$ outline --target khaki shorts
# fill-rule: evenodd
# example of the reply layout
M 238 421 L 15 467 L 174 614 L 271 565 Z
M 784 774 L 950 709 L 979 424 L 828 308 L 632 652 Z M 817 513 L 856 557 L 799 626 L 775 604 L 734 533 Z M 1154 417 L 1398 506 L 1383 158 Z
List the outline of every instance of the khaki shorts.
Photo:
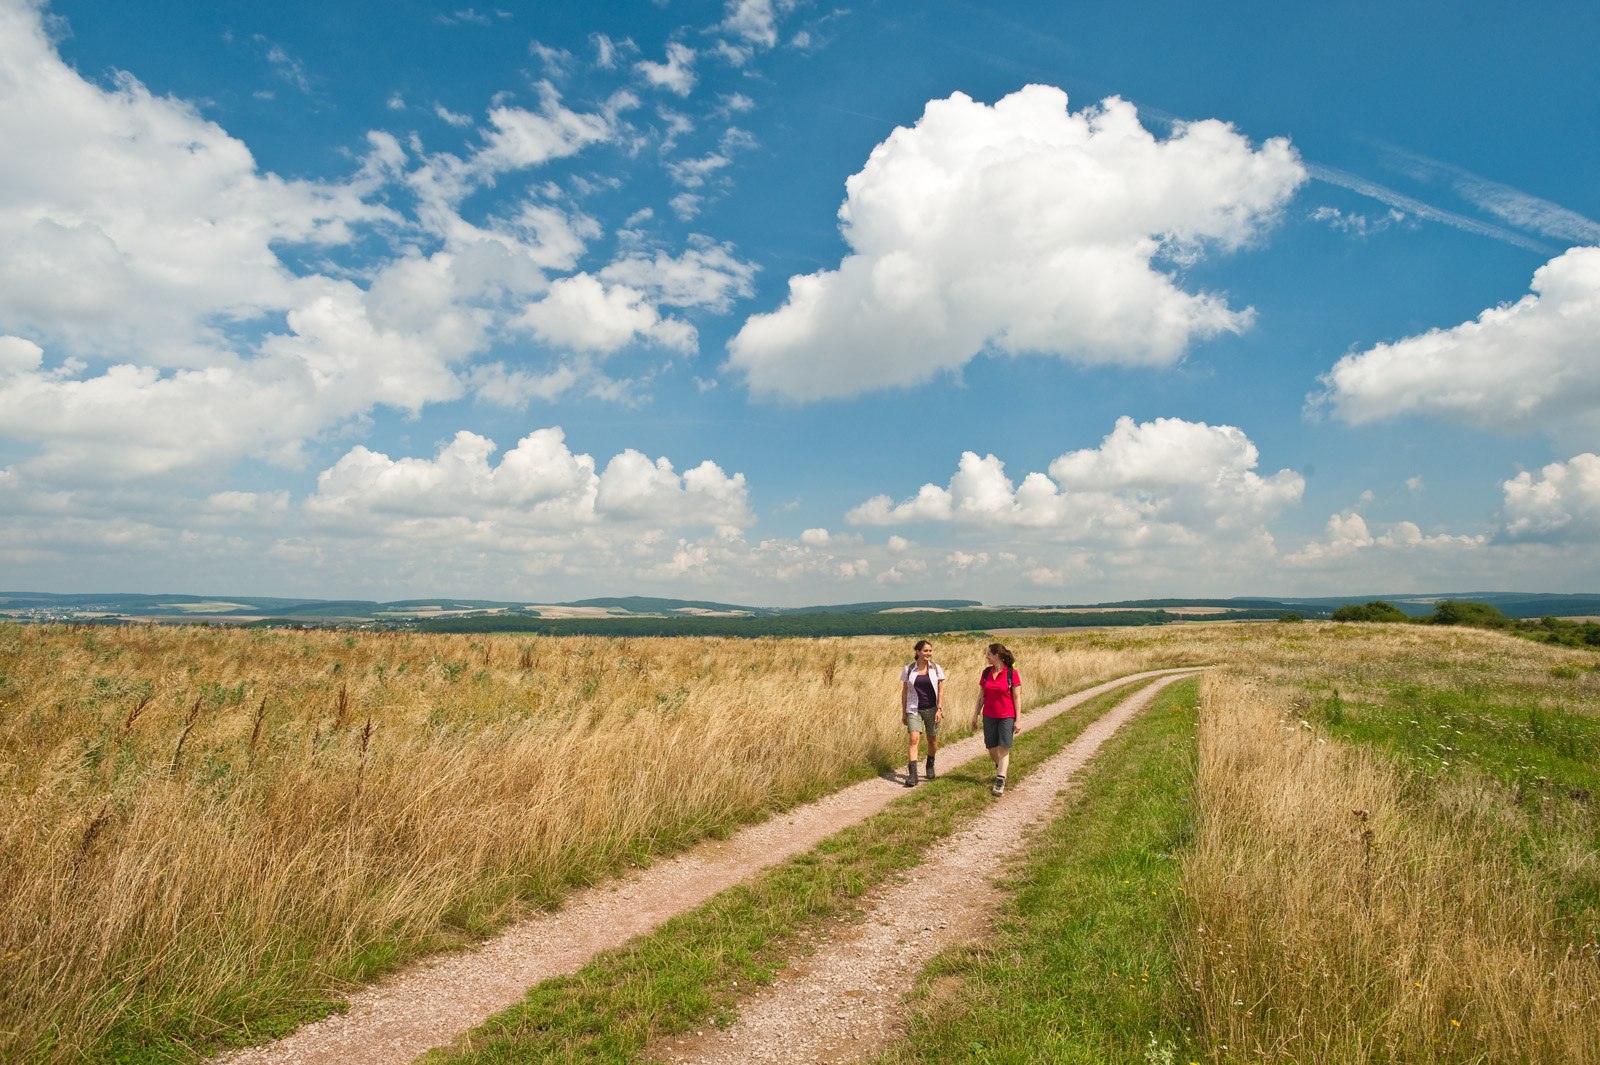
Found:
M 939 726 L 935 716 L 941 712 L 936 708 L 931 708 L 924 710 L 907 710 L 904 715 L 906 727 L 910 733 L 926 733 L 929 737 L 936 738 Z

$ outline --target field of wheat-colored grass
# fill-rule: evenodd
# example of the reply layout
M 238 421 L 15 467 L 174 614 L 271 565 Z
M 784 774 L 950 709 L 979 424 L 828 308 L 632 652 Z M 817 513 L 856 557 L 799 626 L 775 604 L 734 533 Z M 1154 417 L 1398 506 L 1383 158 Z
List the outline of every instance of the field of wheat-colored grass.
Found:
M 221 1032 L 262 1032 L 313 1013 L 329 992 L 428 951 L 481 935 L 527 906 L 552 903 L 570 889 L 818 794 L 904 756 L 896 708 L 898 666 L 910 658 L 910 640 L 879 638 L 807 640 L 532 638 L 264 631 L 215 628 L 129 629 L 1 625 L 0 632 L 0 969 L 0 1060 L 70 1060 L 170 1038 L 205 1045 Z M 1174 648 L 1141 643 L 1098 648 L 1042 639 L 1013 642 L 1032 693 L 1063 692 L 1172 658 Z M 939 658 L 952 673 L 950 705 L 965 708 L 982 662 L 981 640 L 941 640 Z
M 94 1060 L 156 1046 L 161 1061 L 306 1019 L 346 987 L 435 949 L 470 940 L 573 889 L 842 785 L 904 758 L 895 679 L 912 641 L 886 638 L 795 640 L 550 638 L 2 625 L 0 637 L 0 1061 Z M 1173 946 L 1185 996 L 1171 1008 L 1195 1055 L 1211 1060 L 1599 1062 L 1600 823 L 1583 774 L 1600 719 L 1600 671 L 1591 652 L 1543 646 L 1495 632 L 1412 626 L 1260 623 L 1009 637 L 1033 701 L 1148 668 L 1215 663 L 1202 689 L 1194 842 L 1181 853 L 1183 892 Z M 935 640 L 951 678 L 952 725 L 964 724 L 984 640 L 954 636 Z M 1484 734 L 1450 739 L 1453 724 Z

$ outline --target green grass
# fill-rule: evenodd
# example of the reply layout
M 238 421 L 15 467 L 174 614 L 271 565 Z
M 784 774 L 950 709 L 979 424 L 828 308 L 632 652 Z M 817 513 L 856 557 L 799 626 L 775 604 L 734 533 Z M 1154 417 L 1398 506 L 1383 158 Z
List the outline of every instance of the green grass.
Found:
M 1382 703 L 1351 704 L 1335 692 L 1322 701 L 1322 716 L 1332 732 L 1347 740 L 1378 745 L 1397 753 L 1418 768 L 1433 771 L 1468 765 L 1522 791 L 1537 787 L 1555 794 L 1577 792 L 1600 793 L 1600 721 L 1591 716 L 1497 699 L 1485 691 L 1469 686 L 1454 690 L 1408 685 L 1391 690 Z
M 1191 832 L 1190 785 L 1194 767 L 1196 680 L 1176 683 L 1102 748 L 1069 798 L 1070 807 L 1031 842 L 1024 864 L 1011 874 L 1007 887 L 1013 896 L 991 941 L 947 951 L 925 971 L 916 994 L 908 1038 L 879 1057 L 879 1065 L 922 1063 L 1162 1063 L 1183 1060 L 1182 992 L 1175 986 L 1171 945 L 1180 914 L 1177 853 Z
M 740 994 L 770 981 L 789 960 L 809 954 L 812 941 L 827 922 L 857 915 L 857 901 L 869 889 L 917 864 L 928 847 L 965 824 L 990 802 L 985 786 L 992 776 L 982 756 L 899 799 L 882 812 L 829 838 L 815 849 L 719 895 L 697 909 L 674 918 L 654 932 L 601 955 L 577 973 L 542 982 L 522 1001 L 426 1059 L 429 1063 L 636 1062 L 650 1040 L 732 1020 Z M 1134 689 L 1126 687 L 1083 704 L 1030 731 L 1013 753 L 1010 775 L 1019 780 L 1081 733 L 1083 728 Z
M 1502 788 L 1507 843 L 1549 883 L 1561 918 L 1577 941 L 1600 934 L 1600 868 L 1571 860 L 1572 850 L 1600 851 L 1600 721 L 1589 715 L 1522 701 L 1469 683 L 1453 689 L 1407 684 L 1386 690 L 1381 701 L 1347 702 L 1336 690 L 1321 701 L 1321 719 L 1336 737 L 1381 748 L 1413 770 L 1412 790 L 1437 799 L 1453 786 Z M 1446 802 L 1440 816 L 1453 816 Z
M 158 1024 L 140 1016 L 129 1016 L 112 1029 L 93 1052 L 90 1059 L 110 1065 L 189 1065 L 206 1053 L 241 1047 L 287 1036 L 301 1026 L 347 1010 L 347 1003 L 323 997 L 305 996 L 299 1000 L 287 992 L 279 999 L 279 1007 L 270 1011 L 254 1010 L 252 1025 L 247 1030 L 231 1032 L 226 1040 L 217 1038 L 214 1018 L 194 1015 L 184 1018 L 163 1016 Z

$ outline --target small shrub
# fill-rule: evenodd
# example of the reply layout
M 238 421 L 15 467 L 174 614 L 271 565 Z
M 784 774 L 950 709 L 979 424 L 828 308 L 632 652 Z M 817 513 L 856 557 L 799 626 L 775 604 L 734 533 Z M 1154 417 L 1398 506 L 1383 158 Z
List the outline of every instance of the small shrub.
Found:
M 1511 627 L 1511 621 L 1497 608 L 1489 604 L 1446 599 L 1436 604 L 1433 614 L 1426 619 L 1428 624 L 1459 625 L 1483 628 L 1502 629 Z
M 1406 622 L 1410 618 L 1391 603 L 1380 599 L 1363 604 L 1350 604 L 1337 608 L 1331 616 L 1333 621 L 1370 622 Z

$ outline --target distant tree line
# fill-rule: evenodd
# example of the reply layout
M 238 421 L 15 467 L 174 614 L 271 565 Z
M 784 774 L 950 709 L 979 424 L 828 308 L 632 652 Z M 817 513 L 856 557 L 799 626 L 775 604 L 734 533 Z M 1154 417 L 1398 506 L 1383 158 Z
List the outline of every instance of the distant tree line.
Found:
M 1534 619 L 1511 619 L 1492 604 L 1448 599 L 1439 601 L 1431 614 L 1412 619 L 1393 604 L 1380 599 L 1363 604 L 1350 604 L 1337 608 L 1331 618 L 1338 622 L 1385 622 L 1465 626 L 1506 631 L 1542 642 L 1578 647 L 1600 648 L 1600 624 L 1590 621 L 1577 621 L 1550 616 Z

